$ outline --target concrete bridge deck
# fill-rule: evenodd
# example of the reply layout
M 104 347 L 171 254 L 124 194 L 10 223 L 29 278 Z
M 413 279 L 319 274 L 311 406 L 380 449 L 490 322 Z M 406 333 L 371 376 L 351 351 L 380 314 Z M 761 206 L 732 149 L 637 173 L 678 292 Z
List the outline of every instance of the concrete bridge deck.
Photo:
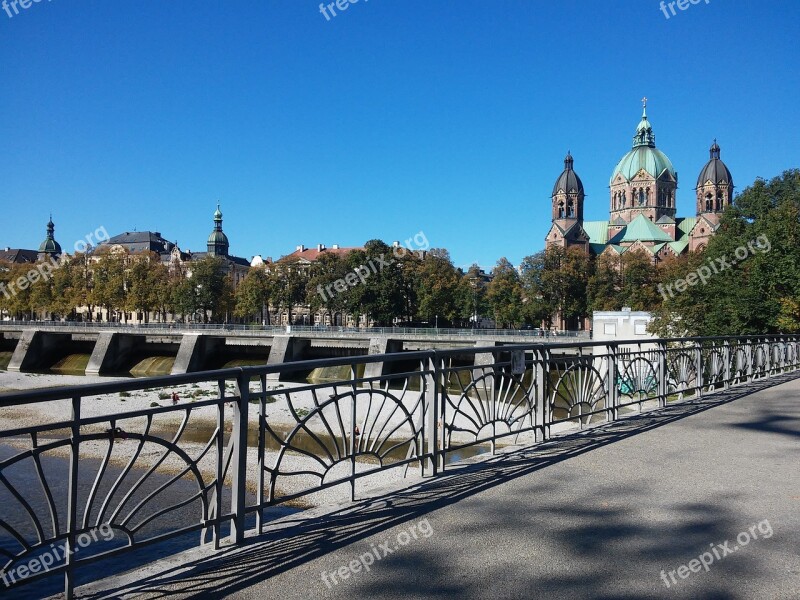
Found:
M 418 480 L 407 489 L 383 489 L 366 501 L 302 513 L 282 521 L 282 528 L 250 540 L 250 544 L 212 555 L 197 549 L 154 567 L 79 590 L 90 598 L 235 598 L 239 599 L 382 598 L 536 599 L 541 598 L 598 599 L 799 599 L 800 587 L 800 375 L 790 374 L 732 389 L 522 449 L 453 467 L 433 480 Z M 706 569 L 691 573 L 694 559 L 715 548 L 720 556 Z M 365 557 L 374 552 L 382 557 L 364 571 Z M 741 546 L 736 536 L 746 531 L 750 543 Z M 660 577 L 663 568 L 669 588 Z

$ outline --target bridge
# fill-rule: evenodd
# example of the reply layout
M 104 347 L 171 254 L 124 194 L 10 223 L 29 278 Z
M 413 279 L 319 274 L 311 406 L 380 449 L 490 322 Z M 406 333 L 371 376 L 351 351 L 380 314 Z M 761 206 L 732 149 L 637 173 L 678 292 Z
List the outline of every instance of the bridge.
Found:
M 800 409 L 795 399 L 800 341 L 797 336 L 660 340 L 647 346 L 634 343 L 519 344 L 470 350 L 483 358 L 462 362 L 463 349 L 403 353 L 313 362 L 349 368 L 350 376 L 331 382 L 276 387 L 268 385 L 269 374 L 302 367 L 294 363 L 0 395 L 3 414 L 39 410 L 36 424 L 0 427 L 0 475 L 5 489 L 0 511 L 0 554 L 6 558 L 3 572 L 21 592 L 61 575 L 68 598 L 80 582 L 89 598 L 230 595 L 243 598 L 498 596 L 508 598 L 563 596 L 593 598 L 795 597 L 800 566 L 795 552 L 798 529 L 796 456 Z M 209 383 L 218 393 L 186 404 L 120 408 L 117 397 Z M 189 547 L 169 558 L 147 566 L 159 547 L 181 538 Z M 105 574 L 142 564 L 138 572 L 88 584 L 100 560 Z M 41 572 L 42 554 L 55 543 L 71 548 Z M 396 364 L 389 375 L 365 376 L 368 363 Z M 15 485 L 14 469 L 26 469 L 34 485 Z M 464 460 L 465 452 L 478 448 L 485 453 Z M 202 427 L 203 415 L 213 418 L 214 427 Z
M 207 370 L 232 359 L 253 359 L 269 365 L 312 359 L 370 355 L 432 349 L 465 348 L 490 345 L 503 345 L 536 341 L 562 341 L 566 339 L 588 339 L 588 332 L 556 332 L 492 329 L 389 328 L 361 328 L 306 326 L 287 326 L 175 324 L 141 324 L 53 322 L 0 322 L 0 350 L 14 352 L 7 367 L 10 371 L 42 371 L 70 353 L 83 353 L 91 355 L 85 370 L 86 375 L 120 374 L 141 357 L 154 354 L 165 355 L 174 358 L 170 373 L 177 374 Z M 381 364 L 373 367 L 374 373 L 383 373 Z

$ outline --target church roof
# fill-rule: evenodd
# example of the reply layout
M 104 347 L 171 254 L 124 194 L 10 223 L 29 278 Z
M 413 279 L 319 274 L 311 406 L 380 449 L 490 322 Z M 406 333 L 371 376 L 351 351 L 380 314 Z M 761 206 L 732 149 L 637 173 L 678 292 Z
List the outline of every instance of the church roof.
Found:
M 680 255 L 685 249 L 688 245 L 689 242 L 688 239 L 684 239 L 668 243 L 668 246 L 674 251 L 676 255 Z
M 608 231 L 609 221 L 584 221 L 582 224 L 584 230 L 590 238 L 590 244 L 606 244 L 608 241 Z
M 564 170 L 555 182 L 552 195 L 554 196 L 561 191 L 568 193 L 584 193 L 584 187 L 579 177 L 573 168 L 574 160 L 569 152 L 564 161 L 565 166 Z
M 705 183 L 710 181 L 713 184 L 720 184 L 724 183 L 733 185 L 732 176 L 728 168 L 720 158 L 721 150 L 715 139 L 710 149 L 710 159 L 701 171 L 698 177 L 697 184 L 697 188 L 702 187 Z
M 656 222 L 656 224 L 672 224 L 676 223 L 675 219 L 665 214 L 660 217 Z
M 666 171 L 670 173 L 673 179 L 677 180 L 677 174 L 669 158 L 655 146 L 655 136 L 646 114 L 646 109 L 643 109 L 642 119 L 637 127 L 637 132 L 634 137 L 632 149 L 620 160 L 613 172 L 610 179 L 611 185 L 617 175 L 621 174 L 629 182 L 639 171 L 643 170 L 654 178 L 658 178 Z
M 672 237 L 644 216 L 640 214 L 611 240 L 616 243 L 640 241 L 653 242 L 668 242 L 673 241 Z
M 687 217 L 685 218 L 678 218 L 676 221 L 676 239 L 681 240 L 688 237 L 695 225 L 698 217 Z

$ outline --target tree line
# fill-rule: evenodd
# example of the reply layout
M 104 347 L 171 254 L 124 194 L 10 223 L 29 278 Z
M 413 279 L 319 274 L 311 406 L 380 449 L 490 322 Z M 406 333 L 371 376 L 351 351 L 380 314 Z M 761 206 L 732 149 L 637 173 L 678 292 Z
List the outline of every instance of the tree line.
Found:
M 135 255 L 97 250 L 64 258 L 49 276 L 9 295 L 7 285 L 27 276 L 33 265 L 9 264 L 0 267 L 0 312 L 12 317 L 78 318 L 78 307 L 87 307 L 91 316 L 101 307 L 105 320 L 125 321 L 132 312 L 162 321 L 173 319 L 212 322 L 273 322 L 279 314 L 287 314 L 289 323 L 297 323 L 304 308 L 333 322 L 336 314 L 364 315 L 374 326 L 400 323 L 469 327 L 477 316 L 493 319 L 498 327 L 575 328 L 594 311 L 630 309 L 654 312 L 653 331 L 666 336 L 800 332 L 800 170 L 790 170 L 769 181 L 760 179 L 740 193 L 723 215 L 718 229 L 704 250 L 654 262 L 648 250 L 636 250 L 593 257 L 576 248 L 551 247 L 524 258 L 518 268 L 502 257 L 487 277 L 476 264 L 465 270 L 454 266 L 447 249 L 401 253 L 381 240 L 370 240 L 360 249 L 344 254 L 323 252 L 315 262 L 306 265 L 290 256 L 264 267 L 253 267 L 235 289 L 223 258 L 209 256 L 190 263 L 164 264 L 156 254 Z M 698 274 L 717 264 L 729 264 L 698 281 Z M 768 248 L 752 244 L 757 240 L 768 240 Z

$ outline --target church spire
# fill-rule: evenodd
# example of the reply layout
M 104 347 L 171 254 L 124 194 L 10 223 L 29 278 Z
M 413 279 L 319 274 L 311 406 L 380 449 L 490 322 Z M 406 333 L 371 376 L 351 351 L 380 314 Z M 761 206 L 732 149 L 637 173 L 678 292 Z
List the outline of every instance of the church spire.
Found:
M 647 101 L 647 97 L 642 98 L 643 108 L 641 120 L 637 127 L 636 133 L 633 139 L 633 148 L 641 146 L 655 147 L 655 136 L 653 132 L 652 127 L 648 119 L 646 111 Z

